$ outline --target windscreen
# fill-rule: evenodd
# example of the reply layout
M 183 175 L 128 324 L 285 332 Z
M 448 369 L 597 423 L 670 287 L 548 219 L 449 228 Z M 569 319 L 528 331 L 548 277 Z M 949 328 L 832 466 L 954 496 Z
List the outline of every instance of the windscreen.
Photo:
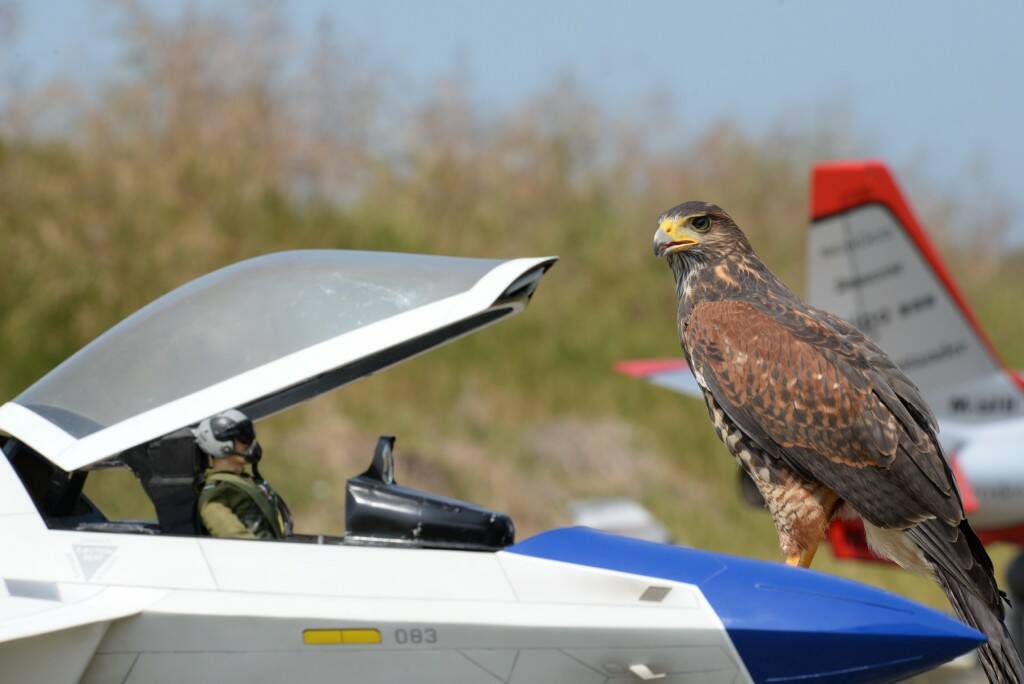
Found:
M 196 279 L 149 304 L 92 342 L 21 394 L 15 402 L 39 414 L 77 439 L 300 350 L 376 322 L 468 290 L 503 261 L 386 253 L 312 250 L 272 254 L 245 261 Z

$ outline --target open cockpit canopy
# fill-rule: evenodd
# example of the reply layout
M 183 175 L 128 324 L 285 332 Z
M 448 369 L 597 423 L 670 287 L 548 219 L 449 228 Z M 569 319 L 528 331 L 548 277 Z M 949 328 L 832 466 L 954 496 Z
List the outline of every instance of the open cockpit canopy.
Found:
M 339 250 L 310 250 L 277 253 L 246 260 L 196 279 L 159 298 L 103 334 L 0 409 L 0 428 L 26 443 L 64 470 L 78 469 L 232 407 L 240 407 L 254 418 L 263 417 L 485 326 L 523 308 L 554 258 L 494 260 Z

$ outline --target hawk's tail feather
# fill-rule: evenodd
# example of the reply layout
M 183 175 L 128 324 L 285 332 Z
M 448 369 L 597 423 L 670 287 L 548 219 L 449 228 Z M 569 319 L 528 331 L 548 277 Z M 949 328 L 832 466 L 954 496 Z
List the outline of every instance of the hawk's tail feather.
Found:
M 986 635 L 988 643 L 979 647 L 978 654 L 983 668 L 989 681 L 994 684 L 1018 684 L 1024 681 L 1024 666 L 1003 622 L 986 602 L 971 588 L 967 587 L 937 566 L 935 570 L 937 580 L 946 594 L 959 618 L 964 622 Z
M 978 649 L 979 658 L 989 681 L 995 684 L 1024 684 L 1024 665 L 1003 622 L 1005 611 L 1005 596 L 997 586 L 991 561 L 984 547 L 966 519 L 954 526 L 933 518 L 907 530 L 908 534 L 915 542 L 933 570 L 936 580 L 942 588 L 960 619 L 986 636 L 989 642 Z

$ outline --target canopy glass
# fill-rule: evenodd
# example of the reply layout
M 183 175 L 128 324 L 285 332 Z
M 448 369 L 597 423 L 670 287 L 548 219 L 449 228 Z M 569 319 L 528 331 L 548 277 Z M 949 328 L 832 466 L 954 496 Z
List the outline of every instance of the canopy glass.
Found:
M 15 402 L 35 412 L 72 436 L 80 439 L 124 420 L 348 332 L 466 291 L 504 261 L 372 252 L 310 250 L 272 254 L 244 261 L 194 280 L 151 303 L 103 334 L 18 396 Z

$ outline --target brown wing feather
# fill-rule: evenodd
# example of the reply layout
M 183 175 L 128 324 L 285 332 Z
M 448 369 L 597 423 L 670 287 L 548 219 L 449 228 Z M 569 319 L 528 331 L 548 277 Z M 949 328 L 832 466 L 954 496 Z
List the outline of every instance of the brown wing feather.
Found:
M 782 460 L 806 478 L 826 484 L 873 524 L 888 528 L 904 528 L 934 516 L 955 526 L 964 516 L 950 472 L 926 419 L 930 414 L 913 406 L 920 396 L 902 397 L 900 390 L 916 395 L 916 388 L 886 359 L 888 367 L 870 359 L 878 347 L 862 345 L 859 334 L 833 328 L 830 321 L 808 308 L 769 306 L 770 314 L 751 302 L 715 301 L 698 304 L 690 314 L 682 338 L 694 370 L 733 421 L 771 455 Z

